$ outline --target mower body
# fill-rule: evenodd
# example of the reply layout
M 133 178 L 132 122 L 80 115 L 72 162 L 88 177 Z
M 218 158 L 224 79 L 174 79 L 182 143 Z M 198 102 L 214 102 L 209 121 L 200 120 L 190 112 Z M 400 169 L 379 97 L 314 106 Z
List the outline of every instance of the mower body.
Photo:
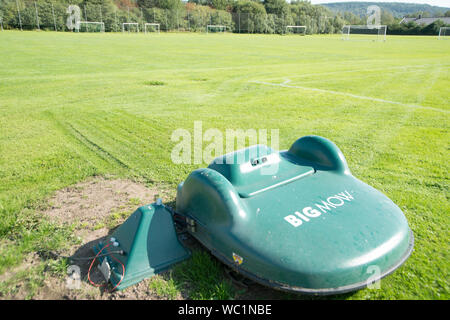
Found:
M 222 262 L 247 277 L 264 285 L 283 290 L 314 294 L 337 294 L 360 289 L 394 271 L 407 259 L 413 249 L 413 236 L 403 212 L 384 194 L 354 177 L 350 171 L 344 156 L 337 146 L 327 139 L 316 136 L 306 136 L 293 143 L 289 150 L 279 152 L 266 146 L 258 145 L 216 158 L 208 167 L 193 171 L 177 188 L 176 212 L 187 219 L 190 234 L 194 237 Z

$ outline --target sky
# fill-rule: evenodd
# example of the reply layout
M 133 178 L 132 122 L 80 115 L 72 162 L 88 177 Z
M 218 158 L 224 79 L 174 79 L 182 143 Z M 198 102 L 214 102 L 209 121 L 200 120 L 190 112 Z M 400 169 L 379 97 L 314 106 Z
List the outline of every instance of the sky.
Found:
M 311 3 L 314 4 L 328 3 L 335 2 L 350 2 L 348 1 L 357 2 L 389 2 L 408 3 L 413 3 L 426 4 L 444 7 L 450 7 L 450 0 L 399 0 L 395 1 L 383 0 L 311 0 Z

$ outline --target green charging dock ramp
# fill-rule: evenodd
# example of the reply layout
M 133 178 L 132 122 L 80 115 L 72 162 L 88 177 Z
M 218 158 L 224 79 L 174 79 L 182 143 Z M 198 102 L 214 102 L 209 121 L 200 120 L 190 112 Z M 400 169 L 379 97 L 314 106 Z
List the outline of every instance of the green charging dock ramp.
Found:
M 111 251 L 123 250 L 124 254 L 118 254 L 114 253 L 108 256 L 99 258 L 99 262 L 102 264 L 105 258 L 110 267 L 110 275 L 109 280 L 114 287 L 119 283 L 116 289 L 121 290 L 132 285 L 161 272 L 169 268 L 174 264 L 184 260 L 190 257 L 190 252 L 182 246 L 178 239 L 170 211 L 162 204 L 158 205 L 156 203 L 149 205 L 140 207 L 109 237 L 106 242 L 100 243 L 93 248 L 96 254 L 111 241 L 111 246 L 102 251 L 102 254 Z M 122 280 L 123 271 L 122 266 L 115 259 L 119 260 L 125 267 L 125 274 Z M 111 237 L 115 240 L 116 246 L 112 246 Z

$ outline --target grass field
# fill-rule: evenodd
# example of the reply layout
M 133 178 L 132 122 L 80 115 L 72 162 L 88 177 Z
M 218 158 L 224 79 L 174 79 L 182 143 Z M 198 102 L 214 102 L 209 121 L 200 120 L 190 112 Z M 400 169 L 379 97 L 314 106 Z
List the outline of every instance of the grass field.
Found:
M 450 138 L 449 123 L 450 101 L 450 41 L 438 41 L 436 37 L 389 37 L 386 42 L 358 41 L 341 41 L 339 36 L 298 36 L 210 34 L 162 34 L 158 35 L 86 34 L 5 31 L 0 34 L 0 146 L 0 276 L 21 263 L 28 253 L 40 250 L 60 250 L 77 242 L 71 235 L 72 226 L 60 226 L 38 214 L 55 191 L 95 175 L 107 175 L 137 179 L 150 186 L 162 184 L 172 189 L 194 169 L 208 165 L 178 165 L 171 161 L 170 154 L 175 144 L 170 138 L 174 129 L 183 128 L 192 132 L 194 121 L 202 121 L 203 129 L 280 129 L 280 148 L 285 149 L 300 136 L 312 134 L 321 135 L 333 141 L 341 148 L 355 176 L 385 193 L 403 210 L 415 235 L 415 249 L 408 261 L 393 274 L 382 280 L 380 290 L 363 290 L 340 298 L 351 299 L 449 299 L 449 200 Z M 27 281 L 32 296 L 48 269 L 41 265 L 27 273 L 37 275 L 0 283 L 0 293 L 10 292 L 16 281 Z M 225 286 L 211 293 L 206 289 L 193 296 L 203 298 L 230 297 Z M 154 282 L 154 290 L 175 290 L 170 279 L 164 283 Z M 201 255 L 193 262 L 200 270 L 211 262 Z M 222 277 L 219 271 L 205 281 Z M 201 281 L 196 274 L 185 281 Z M 64 267 L 57 260 L 55 269 Z

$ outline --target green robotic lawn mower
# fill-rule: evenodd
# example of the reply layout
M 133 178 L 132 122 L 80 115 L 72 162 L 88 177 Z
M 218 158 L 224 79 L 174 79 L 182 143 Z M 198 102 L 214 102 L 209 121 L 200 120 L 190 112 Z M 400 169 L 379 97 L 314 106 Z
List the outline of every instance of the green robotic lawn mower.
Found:
M 253 146 L 215 159 L 207 168 L 195 170 L 178 187 L 175 211 L 159 203 L 139 208 L 112 236 L 109 243 L 101 243 L 93 249 L 98 253 L 106 246 L 114 245 L 124 253 L 101 257 L 103 272 L 114 285 L 121 289 L 168 268 L 173 264 L 189 257 L 189 252 L 178 240 L 174 225 L 174 216 L 185 222 L 186 230 L 222 262 L 244 276 L 264 285 L 278 289 L 309 294 L 335 294 L 358 290 L 394 271 L 407 259 L 412 251 L 414 238 L 403 213 L 390 199 L 380 192 L 352 176 L 343 154 L 335 144 L 324 138 L 316 136 L 305 136 L 294 142 L 288 151 L 277 151 L 262 145 Z

